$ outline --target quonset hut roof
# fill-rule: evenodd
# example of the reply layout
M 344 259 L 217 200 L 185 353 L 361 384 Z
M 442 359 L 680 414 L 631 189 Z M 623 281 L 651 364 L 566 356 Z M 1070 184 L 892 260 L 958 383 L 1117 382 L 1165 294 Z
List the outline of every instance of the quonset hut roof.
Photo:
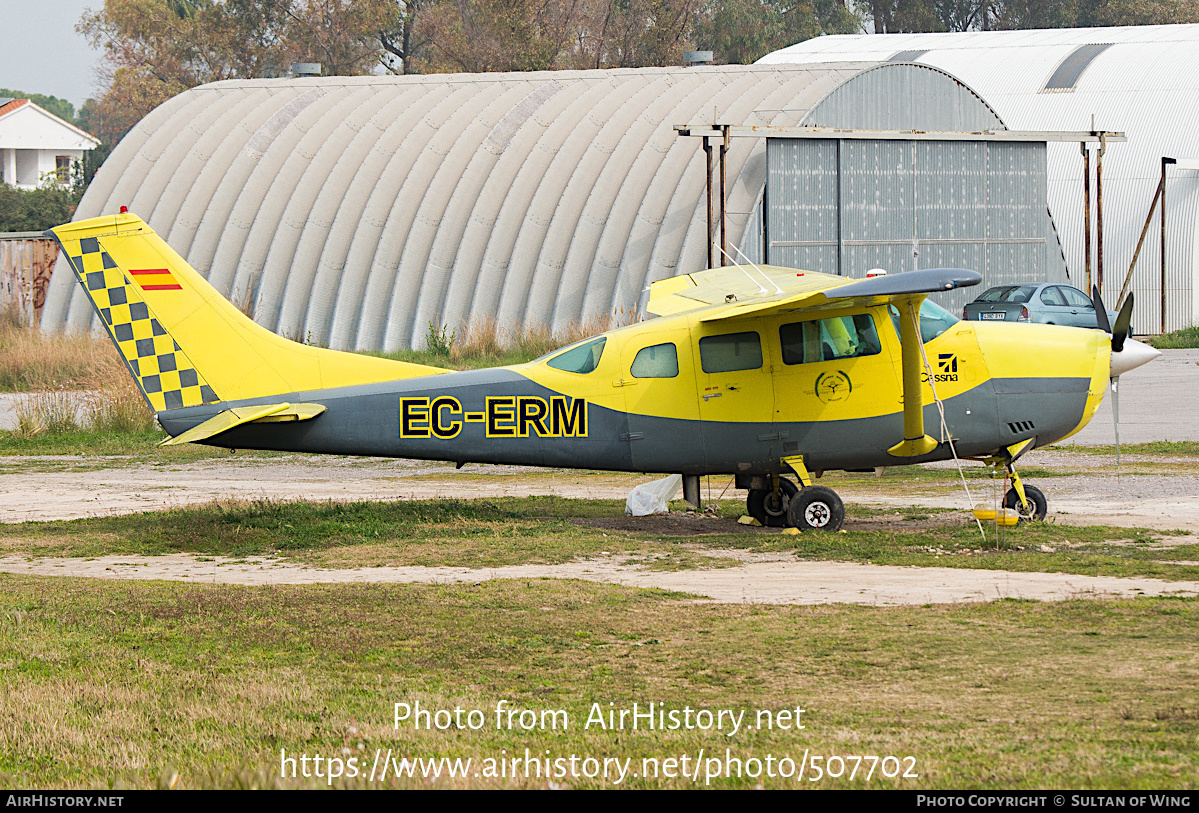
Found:
M 838 60 L 915 62 L 940 68 L 960 78 L 981 95 L 1010 128 L 1025 130 L 1090 130 L 1094 128 L 1126 132 L 1129 142 L 1110 145 L 1103 162 L 1105 294 L 1113 300 L 1125 277 L 1160 176 L 1160 157 L 1199 158 L 1199 109 L 1193 102 L 1199 91 L 1199 24 L 1102 28 L 919 34 L 821 36 L 769 54 L 757 63 L 779 66 Z M 1178 170 L 1171 171 L 1167 189 L 1167 330 L 1173 330 L 1199 321 L 1199 256 L 1199 175 Z M 1049 206 L 1061 236 L 1071 277 L 1081 288 L 1084 266 L 1082 160 L 1077 144 L 1048 144 Z M 1151 233 L 1142 251 L 1132 285 L 1139 301 L 1133 326 L 1140 332 L 1157 332 L 1160 319 L 1160 241 Z M 1152 229 L 1161 229 L 1156 215 Z
M 78 208 L 76 219 L 117 211 L 122 204 L 141 216 L 228 298 L 252 304 L 255 321 L 281 334 L 342 349 L 392 349 L 421 344 L 431 321 L 457 325 L 492 319 L 500 325 L 564 324 L 643 305 L 647 283 L 705 266 L 704 156 L 697 139 L 677 138 L 672 125 L 705 120 L 750 124 L 800 125 L 826 95 L 852 122 L 832 111 L 820 124 L 897 129 L 919 120 L 928 129 L 1002 128 L 995 114 L 956 79 L 927 66 L 838 64 L 230 81 L 192 88 L 153 111 L 125 137 L 98 173 Z M 729 151 L 729 238 L 737 244 L 763 189 L 766 171 L 763 141 L 735 139 Z M 70 274 L 54 274 L 42 319 L 42 329 L 87 328 L 94 316 Z M 876 100 L 871 115 L 843 102 L 848 81 Z M 938 104 L 919 103 L 935 85 Z

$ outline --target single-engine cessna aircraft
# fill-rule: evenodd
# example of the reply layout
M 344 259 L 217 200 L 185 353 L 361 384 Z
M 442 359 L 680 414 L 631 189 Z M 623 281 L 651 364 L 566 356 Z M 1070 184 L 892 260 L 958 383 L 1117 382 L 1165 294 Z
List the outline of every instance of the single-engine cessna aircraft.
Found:
M 1047 503 L 1039 490 L 1020 481 L 1012 463 L 1026 452 L 1080 431 L 1098 409 L 1107 379 L 1151 360 L 1159 352 L 1128 338 L 1131 297 L 1110 332 L 1047 325 L 963 322 L 926 299 L 928 293 L 978 284 L 982 278 L 971 270 L 931 269 L 861 280 L 770 266 L 745 265 L 714 268 L 653 283 L 648 310 L 658 318 L 615 329 L 521 365 L 461 372 L 300 345 L 273 334 L 243 315 L 137 216 L 123 213 L 63 225 L 46 232 L 55 238 L 172 443 L 197 442 L 223 447 L 646 472 L 682 472 L 686 499 L 698 506 L 701 474 L 734 474 L 738 487 L 749 489 L 747 511 L 764 524 L 836 531 L 845 515 L 836 492 L 812 483 L 826 469 L 856 470 L 963 457 L 1003 466 L 1014 484 L 1005 501 L 1027 518 L 1044 518 Z

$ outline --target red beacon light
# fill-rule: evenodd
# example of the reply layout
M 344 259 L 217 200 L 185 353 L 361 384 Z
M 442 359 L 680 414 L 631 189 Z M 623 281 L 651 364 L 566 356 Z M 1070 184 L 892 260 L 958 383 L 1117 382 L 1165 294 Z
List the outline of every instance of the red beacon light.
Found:
M 121 205 L 120 208 L 120 214 L 124 214 L 128 213 L 128 209 L 126 205 Z

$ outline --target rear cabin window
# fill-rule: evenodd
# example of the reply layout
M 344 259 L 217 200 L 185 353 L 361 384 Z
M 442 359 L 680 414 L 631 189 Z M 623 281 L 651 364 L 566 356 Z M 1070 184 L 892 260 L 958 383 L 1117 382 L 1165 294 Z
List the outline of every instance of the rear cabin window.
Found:
M 759 333 L 751 331 L 717 336 L 703 337 L 699 342 L 702 369 L 706 373 L 717 373 L 757 369 L 761 368 L 763 360 Z
M 546 362 L 550 367 L 571 373 L 584 374 L 592 372 L 598 365 L 607 339 L 602 337 L 575 346 L 553 357 Z
M 678 376 L 678 362 L 676 346 L 671 342 L 644 348 L 637 353 L 630 370 L 632 376 L 636 378 L 672 378 Z
M 868 314 L 857 315 L 786 324 L 780 327 L 780 338 L 784 363 L 790 365 L 874 355 L 881 353 L 881 347 L 872 317 Z

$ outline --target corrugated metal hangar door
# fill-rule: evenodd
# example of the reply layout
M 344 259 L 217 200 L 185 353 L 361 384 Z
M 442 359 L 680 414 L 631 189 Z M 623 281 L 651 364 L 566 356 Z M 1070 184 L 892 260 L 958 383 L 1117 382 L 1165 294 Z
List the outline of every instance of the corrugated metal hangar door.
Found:
M 894 273 L 914 268 L 957 267 L 980 271 L 987 285 L 1044 280 L 1062 273 L 1048 262 L 1048 247 L 1056 244 L 1046 209 L 1046 162 L 1044 142 L 775 138 L 767 139 L 767 180 L 764 200 L 766 261 L 772 264 L 857 277 L 875 267 Z M 945 306 L 959 306 L 980 292 L 973 290 L 938 299 Z

